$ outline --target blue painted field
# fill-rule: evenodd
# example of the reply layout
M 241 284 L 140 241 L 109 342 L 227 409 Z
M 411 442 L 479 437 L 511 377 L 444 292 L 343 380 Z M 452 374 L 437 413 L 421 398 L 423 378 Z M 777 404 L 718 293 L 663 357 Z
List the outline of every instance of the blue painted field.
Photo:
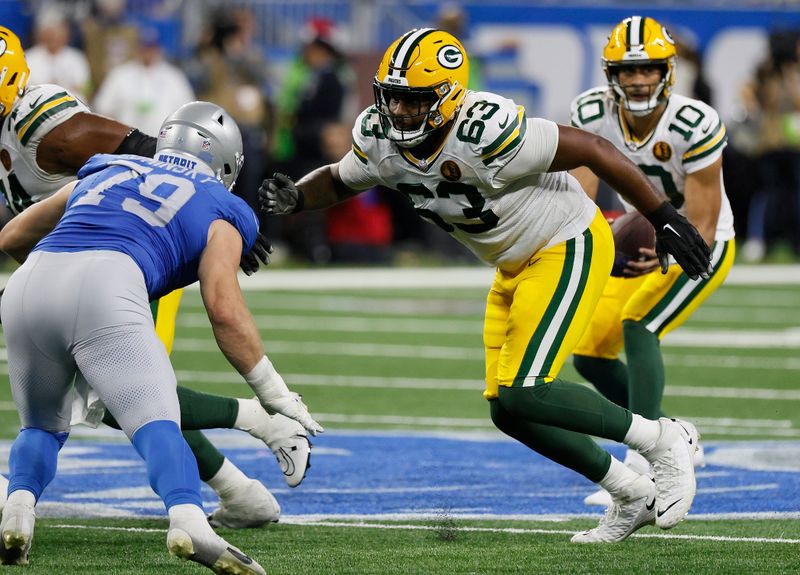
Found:
M 582 498 L 594 489 L 591 483 L 576 474 L 550 462 L 517 443 L 492 436 L 477 438 L 438 435 L 375 433 L 328 433 L 314 440 L 312 466 L 304 483 L 297 490 L 286 487 L 272 454 L 250 438 L 235 432 L 216 432 L 211 435 L 230 458 L 252 477 L 257 477 L 271 489 L 281 503 L 284 515 L 427 515 L 445 512 L 454 515 L 526 516 L 535 515 L 582 515 L 602 510 L 583 506 Z M 800 509 L 800 442 L 745 442 L 706 444 L 708 466 L 698 471 L 698 494 L 691 514 L 725 516 L 732 514 L 797 513 Z M 43 516 L 163 516 L 163 507 L 147 485 L 145 468 L 129 444 L 118 441 L 101 443 L 73 437 L 61 453 L 58 476 L 43 497 L 38 508 Z M 205 490 L 207 510 L 216 506 L 213 492 Z M 623 453 L 618 446 L 608 446 L 617 457 Z M 0 453 L 8 450 L 9 442 L 2 442 Z

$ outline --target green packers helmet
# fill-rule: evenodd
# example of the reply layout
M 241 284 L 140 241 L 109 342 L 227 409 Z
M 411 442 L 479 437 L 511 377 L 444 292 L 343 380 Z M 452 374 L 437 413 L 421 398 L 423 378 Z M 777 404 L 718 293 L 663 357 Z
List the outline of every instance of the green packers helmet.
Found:
M 0 118 L 8 115 L 18 97 L 22 95 L 28 82 L 29 76 L 29 70 L 19 38 L 8 28 L 0 26 Z
M 156 158 L 172 153 L 189 156 L 209 166 L 215 175 L 225 186 L 228 190 L 232 190 L 244 162 L 242 136 L 236 122 L 222 107 L 209 102 L 195 101 L 183 105 L 165 120 L 159 132 L 156 148 Z
M 674 41 L 666 29 L 654 19 L 647 17 L 633 16 L 625 19 L 614 27 L 603 51 L 602 64 L 609 84 L 621 105 L 635 115 L 645 116 L 669 98 L 675 79 L 675 62 L 676 50 Z M 631 101 L 618 81 L 618 72 L 622 66 L 656 65 L 662 69 L 661 80 L 646 101 Z
M 404 147 L 411 147 L 420 143 L 433 131 L 444 126 L 455 117 L 466 95 L 469 72 L 469 61 L 463 45 L 453 36 L 445 31 L 429 28 L 410 30 L 392 43 L 386 51 L 380 63 L 373 83 L 375 100 L 383 131 L 387 138 Z M 405 104 L 407 113 L 403 115 L 392 114 L 389 103 L 394 101 L 401 101 Z

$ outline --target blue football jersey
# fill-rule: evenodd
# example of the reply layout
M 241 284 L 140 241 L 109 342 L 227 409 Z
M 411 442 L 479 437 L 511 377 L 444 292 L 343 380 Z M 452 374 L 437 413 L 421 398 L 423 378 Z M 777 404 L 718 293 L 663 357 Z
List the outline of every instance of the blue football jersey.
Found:
M 243 240 L 243 253 L 251 249 L 257 236 L 258 225 L 255 213 L 243 200 L 233 195 L 215 178 L 187 167 L 132 155 L 94 155 L 78 172 L 79 181 L 68 201 L 65 213 L 55 229 L 38 243 L 34 250 L 53 252 L 72 252 L 92 250 L 110 250 L 128 254 L 142 269 L 150 298 L 154 299 L 197 281 L 199 261 L 207 242 L 208 229 L 212 222 L 219 219 L 227 221 L 239 231 Z

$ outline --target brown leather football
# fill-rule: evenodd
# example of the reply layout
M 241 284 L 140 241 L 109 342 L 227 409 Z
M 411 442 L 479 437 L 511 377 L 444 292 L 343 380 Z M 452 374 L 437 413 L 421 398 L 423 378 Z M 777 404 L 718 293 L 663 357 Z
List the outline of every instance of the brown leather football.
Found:
M 635 260 L 640 258 L 639 247 L 654 249 L 655 245 L 655 230 L 648 220 L 638 211 L 633 211 L 624 214 L 616 219 L 611 223 L 611 227 L 615 243 L 615 249 L 629 258 Z

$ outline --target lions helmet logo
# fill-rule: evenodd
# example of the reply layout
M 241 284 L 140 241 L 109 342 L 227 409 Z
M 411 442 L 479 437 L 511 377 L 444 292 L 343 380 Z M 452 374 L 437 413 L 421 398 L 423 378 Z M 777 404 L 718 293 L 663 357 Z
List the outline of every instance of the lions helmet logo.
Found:
M 672 150 L 669 144 L 663 141 L 659 141 L 654 144 L 653 151 L 655 158 L 663 162 L 667 162 L 672 156 Z
M 461 177 L 461 172 L 459 167 L 453 160 L 448 160 L 442 163 L 441 169 L 441 173 L 444 178 L 450 181 L 458 181 Z
M 456 45 L 449 44 L 439 49 L 437 56 L 437 60 L 444 68 L 455 69 L 462 65 L 464 57 L 460 49 Z

